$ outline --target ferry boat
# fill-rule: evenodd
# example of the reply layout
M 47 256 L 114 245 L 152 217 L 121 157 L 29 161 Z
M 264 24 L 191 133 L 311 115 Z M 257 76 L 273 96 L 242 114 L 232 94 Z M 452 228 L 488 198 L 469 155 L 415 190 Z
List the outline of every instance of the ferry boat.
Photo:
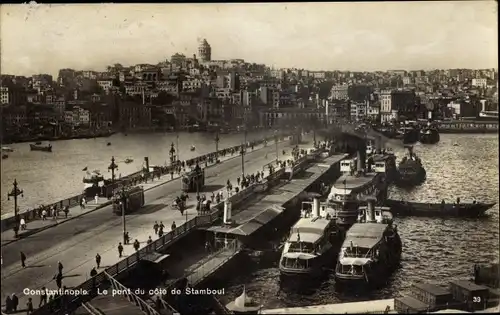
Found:
M 408 156 L 403 157 L 403 158 L 399 164 L 398 169 L 399 176 L 395 182 L 396 186 L 400 187 L 404 187 L 415 186 L 420 184 L 425 181 L 426 177 L 426 172 L 422 164 L 421 160 L 413 151 L 413 146 L 405 146 L 408 150 Z
M 52 152 L 52 144 L 44 145 L 40 142 L 38 142 L 34 144 L 30 144 L 30 147 L 31 151 L 37 151 Z
M 279 269 L 282 276 L 318 276 L 322 274 L 326 266 L 334 261 L 337 253 L 339 244 L 338 239 L 337 227 L 334 220 L 327 218 L 325 213 L 321 216 L 320 211 L 319 200 L 314 198 L 312 212 L 303 211 L 300 219 L 291 229 L 290 234 L 284 246 L 279 264 Z
M 333 216 L 337 218 L 337 223 L 346 230 L 357 221 L 358 213 L 358 208 L 360 203 L 364 203 L 367 196 L 373 196 L 382 202 L 386 199 L 387 187 L 390 183 L 391 178 L 386 175 L 395 173 L 395 156 L 388 154 L 381 154 L 372 158 L 373 165 L 370 163 L 369 168 L 365 168 L 364 163 L 358 153 L 358 157 L 354 159 L 341 161 L 340 166 L 341 170 L 344 174 L 333 184 L 328 197 L 328 205 L 333 212 Z
M 423 144 L 434 144 L 440 141 L 440 137 L 439 133 L 437 129 L 438 128 L 432 127 L 430 123 L 428 123 L 427 127 L 422 129 L 420 132 L 419 137 L 419 142 Z
M 402 139 L 404 145 L 405 144 L 413 144 L 419 141 L 419 130 L 414 126 L 406 122 L 405 121 L 405 126 L 400 128 L 398 131 L 398 138 Z
M 400 262 L 402 250 L 402 243 L 397 230 L 397 226 L 393 225 L 393 217 L 388 207 L 374 207 L 374 200 L 370 200 L 367 207 L 361 207 L 358 222 L 353 225 L 347 233 L 340 251 L 338 261 L 335 270 L 335 274 L 336 284 L 351 283 L 358 283 L 362 285 L 373 284 L 380 284 L 385 282 L 392 272 L 396 269 Z

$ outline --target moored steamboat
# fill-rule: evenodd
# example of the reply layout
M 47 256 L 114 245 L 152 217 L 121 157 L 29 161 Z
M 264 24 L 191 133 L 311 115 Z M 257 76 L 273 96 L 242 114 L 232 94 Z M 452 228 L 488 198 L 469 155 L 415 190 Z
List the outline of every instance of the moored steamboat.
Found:
M 333 216 L 337 218 L 337 223 L 346 230 L 357 221 L 359 204 L 364 202 L 367 196 L 373 196 L 382 202 L 386 199 L 387 187 L 395 173 L 395 157 L 391 154 L 378 154 L 369 158 L 368 168 L 366 166 L 359 153 L 356 159 L 341 161 L 341 170 L 344 174 L 333 184 L 328 199 L 328 203 L 333 211 Z
M 390 275 L 398 266 L 401 258 L 402 248 L 402 243 L 396 226 L 393 226 L 393 219 L 392 214 L 387 207 L 374 207 L 374 200 L 370 200 L 367 207 L 361 207 L 358 222 L 353 225 L 347 233 L 341 249 L 335 271 L 336 284 L 349 283 L 359 283 L 363 285 L 370 284 L 380 284 L 385 282 Z
M 418 185 L 422 183 L 426 180 L 426 172 L 422 164 L 421 160 L 413 151 L 413 146 L 405 146 L 408 150 L 408 155 L 404 157 L 399 164 L 398 169 L 399 176 L 395 182 L 398 187 L 409 187 Z
M 302 215 L 298 222 L 291 228 L 290 234 L 284 246 L 279 265 L 279 269 L 282 276 L 317 276 L 322 274 L 324 267 L 333 262 L 338 250 L 339 240 L 335 221 L 327 218 L 326 213 L 320 213 L 319 199 L 314 199 L 313 203 L 312 212 L 302 211 Z

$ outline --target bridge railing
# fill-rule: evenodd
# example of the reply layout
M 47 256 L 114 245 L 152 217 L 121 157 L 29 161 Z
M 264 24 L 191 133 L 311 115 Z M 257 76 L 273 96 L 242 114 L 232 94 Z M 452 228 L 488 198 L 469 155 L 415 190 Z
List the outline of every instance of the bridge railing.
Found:
M 160 315 L 160 313 L 156 310 L 148 303 L 135 294 L 128 288 L 119 282 L 112 276 L 104 272 L 105 275 L 111 283 L 111 287 L 115 290 L 120 292 L 131 302 L 138 306 L 141 310 L 143 312 L 147 315 Z

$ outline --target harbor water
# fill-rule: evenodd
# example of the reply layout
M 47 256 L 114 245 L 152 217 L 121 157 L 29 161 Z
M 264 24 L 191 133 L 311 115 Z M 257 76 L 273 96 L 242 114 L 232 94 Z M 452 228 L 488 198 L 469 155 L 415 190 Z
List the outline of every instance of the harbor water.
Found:
M 148 156 L 150 165 L 164 165 L 170 161 L 171 144 L 177 145 L 177 133 L 151 133 L 149 134 L 116 134 L 106 138 L 65 140 L 52 142 L 53 153 L 30 151 L 29 143 L 21 143 L 9 145 L 15 151 L 9 154 L 9 159 L 2 160 L 1 201 L 1 216 L 7 215 L 14 211 L 13 200 L 8 200 L 7 193 L 12 190 L 14 179 L 19 183 L 19 187 L 24 191 L 24 196 L 18 198 L 18 204 L 21 211 L 42 204 L 48 204 L 82 193 L 84 186 L 82 180 L 85 175 L 83 170 L 86 166 L 89 171 L 98 170 L 108 178 L 112 177 L 107 168 L 113 155 L 119 167 L 116 171 L 116 176 L 124 176 L 139 171 L 143 165 L 144 157 Z M 179 158 L 184 160 L 216 151 L 215 134 L 205 133 L 190 133 L 184 132 L 179 134 L 178 143 L 180 153 Z M 244 134 L 220 134 L 219 150 L 244 143 Z M 247 134 L 247 141 L 257 140 L 273 134 L 269 131 L 259 131 Z M 134 162 L 127 164 L 123 162 L 130 157 Z M 190 150 L 192 145 L 196 148 L 194 152 Z
M 369 293 L 355 295 L 335 292 L 334 281 L 331 275 L 307 294 L 280 289 L 279 272 L 277 265 L 259 269 L 253 272 L 242 273 L 232 278 L 225 288 L 226 295 L 220 298 L 223 303 L 228 303 L 241 294 L 244 286 L 248 295 L 265 308 L 297 307 L 301 306 L 349 302 L 373 299 L 386 299 L 408 294 L 411 284 L 417 282 L 436 283 L 446 285 L 449 281 L 457 279 L 471 279 L 473 272 L 473 264 L 478 263 L 489 263 L 499 258 L 499 194 L 498 135 L 449 134 L 441 136 L 441 141 L 434 145 L 415 144 L 415 153 L 421 157 L 427 172 L 427 181 L 422 185 L 407 191 L 391 188 L 390 194 L 391 198 L 412 201 L 426 201 L 439 203 L 443 199 L 452 203 L 459 196 L 462 202 L 471 202 L 473 197 L 480 201 L 492 201 L 498 203 L 488 211 L 488 217 L 477 219 L 397 218 L 396 223 L 404 245 L 401 266 L 392 276 L 387 286 Z M 404 154 L 404 148 L 395 144 L 393 148 L 399 161 Z

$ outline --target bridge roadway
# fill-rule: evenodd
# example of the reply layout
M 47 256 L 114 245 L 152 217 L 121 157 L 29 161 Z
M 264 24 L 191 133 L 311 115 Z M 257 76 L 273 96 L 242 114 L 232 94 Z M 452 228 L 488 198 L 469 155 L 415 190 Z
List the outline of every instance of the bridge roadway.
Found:
M 57 271 L 57 264 L 60 260 L 64 267 L 62 284 L 69 288 L 77 286 L 90 278 L 90 271 L 95 265 L 95 256 L 98 252 L 102 256 L 101 270 L 116 263 L 123 258 L 119 259 L 117 249 L 118 244 L 122 239 L 122 218 L 112 213 L 110 205 L 93 212 L 43 231 L 32 236 L 2 247 L 1 296 L 3 303 L 8 294 L 16 293 L 20 299 L 20 307 L 26 306 L 27 296 L 23 293 L 24 289 L 39 289 L 44 286 L 51 290 L 57 288 L 53 278 Z M 145 192 L 146 206 L 138 212 L 126 216 L 126 226 L 131 238 L 131 244 L 136 238 L 144 246 L 149 236 L 156 240 L 152 227 L 155 221 L 163 221 L 166 232 L 170 231 L 173 220 L 178 226 L 197 215 L 193 203 L 182 217 L 179 211 L 170 209 L 173 200 L 180 192 L 181 180 L 175 180 Z M 228 179 L 236 186 L 236 178 L 241 175 L 241 158 L 235 158 L 206 170 L 206 186 L 203 192 L 210 196 L 211 192 L 223 190 Z M 245 159 L 245 173 L 250 174 L 262 170 L 264 166 L 275 161 L 276 147 L 273 143 L 260 150 L 247 152 Z M 292 145 L 287 142 L 278 144 L 280 160 L 290 158 Z M 27 268 L 21 268 L 20 257 L 20 250 L 27 255 Z M 125 245 L 124 250 L 124 258 L 134 252 L 133 245 Z M 39 296 L 33 296 L 34 306 L 38 306 Z M 282 150 L 286 150 L 287 155 L 282 158 Z M 195 196 L 191 194 L 191 201 Z

